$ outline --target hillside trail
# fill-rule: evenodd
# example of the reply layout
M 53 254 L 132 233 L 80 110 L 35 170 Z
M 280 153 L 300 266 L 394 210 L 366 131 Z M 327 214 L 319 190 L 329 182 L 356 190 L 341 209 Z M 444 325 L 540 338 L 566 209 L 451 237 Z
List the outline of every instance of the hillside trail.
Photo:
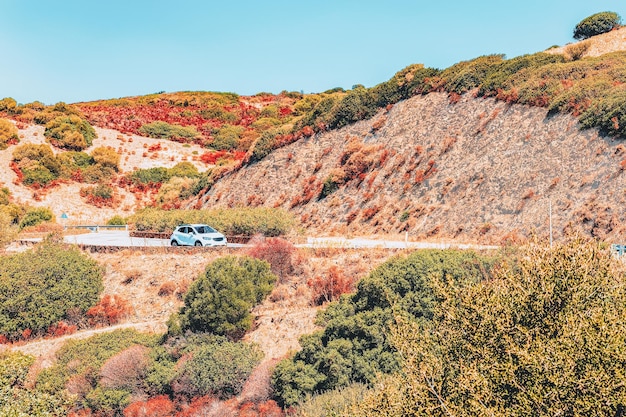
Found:
M 53 338 L 49 338 L 37 339 L 33 341 L 11 345 L 0 345 L 0 352 L 7 351 L 20 352 L 27 355 L 31 355 L 36 357 L 40 367 L 45 368 L 51 366 L 55 359 L 56 352 L 69 340 L 78 340 L 85 339 L 98 334 L 107 333 L 117 330 L 128 329 L 134 329 L 141 332 L 158 333 L 164 333 L 167 329 L 165 323 L 159 320 L 152 320 L 144 322 L 131 322 L 119 324 L 111 326 L 82 330 L 75 333 Z

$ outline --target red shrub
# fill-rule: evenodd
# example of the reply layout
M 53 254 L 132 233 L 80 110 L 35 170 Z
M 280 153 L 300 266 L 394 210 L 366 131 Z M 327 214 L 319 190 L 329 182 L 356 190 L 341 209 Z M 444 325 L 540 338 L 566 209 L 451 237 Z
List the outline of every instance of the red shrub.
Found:
M 210 409 L 217 401 L 216 399 L 208 396 L 194 398 L 191 403 L 188 405 L 183 406 L 179 412 L 175 414 L 175 417 L 193 417 L 209 415 L 208 412 Z
M 240 405 L 237 415 L 237 417 L 282 417 L 285 415 L 282 410 L 277 404 L 274 400 L 269 400 L 262 403 L 257 403 L 247 402 Z
M 380 206 L 374 206 L 363 210 L 363 219 L 364 221 L 368 221 L 374 217 L 379 211 L 380 210 Z
M 127 302 L 127 301 L 117 295 L 105 295 L 99 304 L 89 309 L 86 313 L 90 326 L 106 326 L 116 324 L 123 318 L 129 315 L 130 311 L 130 307 Z
M 148 151 L 151 152 L 156 152 L 162 150 L 161 144 L 160 142 L 156 144 L 154 144 L 148 147 Z
M 123 410 L 124 417 L 169 417 L 174 415 L 174 405 L 170 399 L 166 395 L 162 395 L 150 399 L 146 401 L 138 401 L 131 404 Z
M 313 304 L 318 305 L 338 299 L 341 295 L 352 291 L 354 286 L 354 278 L 345 276 L 342 271 L 341 272 L 337 266 L 332 266 L 328 271 L 327 275 L 308 280 L 307 284 L 312 290 Z
M 71 325 L 63 321 L 61 321 L 55 325 L 51 325 L 48 329 L 47 333 L 49 336 L 58 337 L 65 335 L 72 334 L 77 331 L 77 325 Z
M 293 244 L 281 238 L 261 238 L 251 240 L 252 246 L 247 250 L 246 254 L 255 258 L 265 260 L 271 265 L 271 269 L 274 274 L 278 276 L 281 282 L 290 274 L 294 272 L 294 267 L 293 256 L 296 250 Z
M 349 213 L 346 218 L 346 222 L 348 225 L 352 223 L 355 220 L 359 213 L 358 210 L 356 210 Z
M 31 337 L 32 333 L 32 329 L 28 328 L 22 331 L 22 335 L 21 336 L 23 340 L 27 340 Z

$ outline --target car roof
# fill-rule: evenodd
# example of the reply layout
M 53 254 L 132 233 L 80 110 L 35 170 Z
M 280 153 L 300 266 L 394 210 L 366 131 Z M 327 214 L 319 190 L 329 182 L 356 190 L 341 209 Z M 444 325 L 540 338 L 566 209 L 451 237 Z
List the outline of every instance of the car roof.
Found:
M 182 224 L 178 226 L 177 227 L 177 228 L 182 227 L 187 227 L 191 226 L 192 227 L 207 226 L 212 228 L 214 228 L 207 224 Z

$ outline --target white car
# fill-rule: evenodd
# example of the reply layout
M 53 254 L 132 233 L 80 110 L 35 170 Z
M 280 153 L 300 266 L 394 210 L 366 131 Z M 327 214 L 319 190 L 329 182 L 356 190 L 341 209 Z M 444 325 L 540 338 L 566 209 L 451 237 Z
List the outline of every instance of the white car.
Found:
M 224 246 L 227 244 L 227 240 L 225 236 L 206 224 L 184 224 L 176 227 L 176 228 L 170 237 L 170 242 L 172 246 Z

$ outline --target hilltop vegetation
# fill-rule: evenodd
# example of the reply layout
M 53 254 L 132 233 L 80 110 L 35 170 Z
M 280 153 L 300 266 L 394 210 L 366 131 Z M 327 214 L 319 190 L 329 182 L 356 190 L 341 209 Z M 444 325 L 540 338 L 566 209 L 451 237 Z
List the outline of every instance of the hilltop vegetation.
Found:
M 389 110 L 400 101 L 433 93 L 447 93 L 451 103 L 457 103 L 462 96 L 491 97 L 508 104 L 521 104 L 545 108 L 549 115 L 567 113 L 579 118 L 581 128 L 597 128 L 603 133 L 619 139 L 626 137 L 626 112 L 623 74 L 626 70 L 626 52 L 617 52 L 597 57 L 584 57 L 591 39 L 566 47 L 562 55 L 547 51 L 508 59 L 496 54 L 461 62 L 445 69 L 428 68 L 418 63 L 404 68 L 387 81 L 370 88 L 358 85 L 347 91 L 340 88 L 317 94 L 305 94 L 285 91 L 277 95 L 262 93 L 246 97 L 230 93 L 196 92 L 163 93 L 69 105 L 64 103 L 47 106 L 37 102 L 21 105 L 9 97 L 0 101 L 0 112 L 18 123 L 37 123 L 46 125 L 45 136 L 57 155 L 52 159 L 48 151 L 28 154 L 26 161 L 20 151 L 15 154 L 13 168 L 22 183 L 35 189 L 53 187 L 61 181 L 85 182 L 98 185 L 83 187 L 81 194 L 89 203 L 98 206 L 116 207 L 121 203 L 115 189 L 122 188 L 136 194 L 153 194 L 148 204 L 168 208 L 181 208 L 184 200 L 202 199 L 212 186 L 231 172 L 263 160 L 275 150 L 318 133 L 342 128 Z M 122 133 L 147 135 L 156 138 L 200 145 L 207 151 L 198 157 L 210 167 L 202 174 L 189 172 L 172 174 L 151 169 L 117 174 L 119 164 L 110 158 L 99 167 L 93 153 L 83 154 L 90 146 L 95 135 L 90 125 L 115 129 Z M 615 13 L 604 12 L 581 21 L 576 30 L 588 38 L 618 27 L 620 19 Z M 322 198 L 351 182 L 351 175 L 363 175 L 365 171 L 351 173 L 343 171 L 322 179 L 324 190 L 317 191 Z M 1 141 L 7 146 L 18 143 L 14 133 L 9 126 Z M 311 200 L 311 187 L 304 187 L 302 197 L 293 206 L 305 204 Z M 382 117 L 372 129 L 373 134 L 385 125 Z M 259 199 L 252 199 L 243 205 L 260 205 Z M 432 167 L 423 170 L 426 177 L 433 172 Z

